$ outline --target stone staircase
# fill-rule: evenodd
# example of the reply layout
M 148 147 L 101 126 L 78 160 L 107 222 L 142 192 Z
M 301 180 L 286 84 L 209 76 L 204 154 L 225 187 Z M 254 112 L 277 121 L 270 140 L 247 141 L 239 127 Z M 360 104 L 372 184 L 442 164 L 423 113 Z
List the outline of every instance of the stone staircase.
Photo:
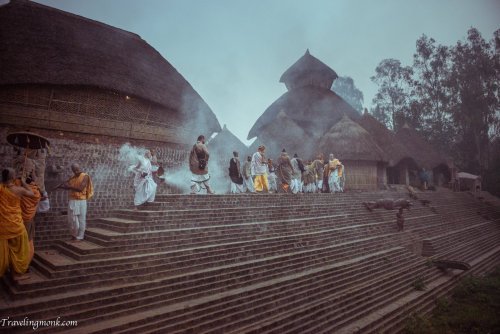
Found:
M 72 243 L 59 240 L 38 251 L 32 266 L 30 279 L 18 282 L 3 277 L 3 293 L 0 300 L 0 315 L 11 319 L 54 320 L 78 320 L 78 327 L 40 327 L 36 332 L 103 333 L 309 333 L 399 332 L 403 327 L 405 318 L 412 312 L 426 313 L 432 309 L 435 299 L 448 293 L 464 275 L 487 272 L 500 263 L 500 207 L 474 199 L 467 195 L 441 190 L 436 192 L 419 193 L 419 198 L 430 201 L 430 205 L 422 205 L 418 200 L 405 216 L 405 231 L 397 232 L 394 211 L 378 210 L 369 213 L 360 202 L 383 198 L 407 197 L 405 193 L 383 191 L 334 194 L 254 194 L 199 196 L 183 195 L 157 195 L 157 201 L 138 211 L 118 209 L 101 218 L 90 220 L 84 243 Z M 466 272 L 451 270 L 444 272 L 431 264 L 433 258 L 468 262 L 473 268 Z M 30 332 L 29 327 L 8 328 L 9 332 Z M 421 292 L 415 289 L 417 282 L 425 283 L 427 289 Z

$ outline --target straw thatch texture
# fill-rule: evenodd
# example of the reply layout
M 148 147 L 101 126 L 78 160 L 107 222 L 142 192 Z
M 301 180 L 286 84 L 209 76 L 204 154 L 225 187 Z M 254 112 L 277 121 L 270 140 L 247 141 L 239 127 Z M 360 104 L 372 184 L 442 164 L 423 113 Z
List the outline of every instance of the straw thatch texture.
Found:
M 372 136 L 366 130 L 346 116 L 345 116 L 329 130 L 322 138 L 319 145 L 322 152 L 326 154 L 332 153 L 337 157 L 342 160 L 371 161 L 387 161 L 384 151 L 375 143 Z
M 224 157 L 228 160 L 233 156 L 231 152 L 236 151 L 242 156 L 245 155 L 248 149 L 248 147 L 244 144 L 224 125 L 222 131 L 217 134 L 208 144 L 211 153 L 219 155 Z
M 0 85 L 20 85 L 33 84 L 96 87 L 144 99 L 181 113 L 187 120 L 202 114 L 208 130 L 220 131 L 220 126 L 215 116 L 209 107 L 194 90 L 190 84 L 153 48 L 137 35 L 96 21 L 29 1 L 18 1 L 0 6 Z
M 254 143 L 258 146 L 262 144 L 266 146 L 266 155 L 274 159 L 279 156 L 283 148 L 284 148 L 292 155 L 297 152 L 301 157 L 313 157 L 315 153 L 314 150 L 314 142 L 308 134 L 292 119 L 284 112 L 280 112 L 275 120 L 267 125 L 260 134 Z
M 406 147 L 408 151 L 412 153 L 412 158 L 415 160 L 419 167 L 424 167 L 427 169 L 431 169 L 441 165 L 448 165 L 448 159 L 437 152 L 423 137 L 407 124 L 405 124 L 396 134 L 397 139 Z
M 290 119 L 294 120 L 308 135 L 309 137 L 318 138 L 340 120 L 344 114 L 345 114 L 355 119 L 360 117 L 359 113 L 334 92 L 328 89 L 312 86 L 305 86 L 288 91 L 279 98 L 270 106 L 265 111 L 257 120 L 249 132 L 248 139 L 259 136 L 263 129 L 270 123 L 276 120 L 279 113 L 284 111 Z
M 289 68 L 284 72 L 279 81 L 283 82 L 289 90 L 298 87 L 308 85 L 313 85 L 320 86 L 327 89 L 330 89 L 334 80 L 338 78 L 338 76 L 336 72 L 318 59 L 311 55 L 308 49 L 305 54 L 300 58 Z
M 403 158 L 410 158 L 413 156 L 404 145 L 400 143 L 394 132 L 390 131 L 386 126 L 381 123 L 372 116 L 366 112 L 356 122 L 371 134 L 374 141 L 380 148 L 384 150 L 388 159 L 388 166 L 396 166 Z

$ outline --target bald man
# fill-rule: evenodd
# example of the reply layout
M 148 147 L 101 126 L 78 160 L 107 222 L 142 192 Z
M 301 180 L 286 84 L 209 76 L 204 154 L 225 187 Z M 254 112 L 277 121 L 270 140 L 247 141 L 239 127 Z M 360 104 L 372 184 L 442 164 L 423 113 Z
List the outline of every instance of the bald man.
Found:
M 78 164 L 74 163 L 70 167 L 74 175 L 66 182 L 58 186 L 57 188 L 69 190 L 68 221 L 72 237 L 71 241 L 75 242 L 79 242 L 83 241 L 86 227 L 87 201 L 89 199 L 93 196 L 93 185 L 90 176 L 81 170 Z

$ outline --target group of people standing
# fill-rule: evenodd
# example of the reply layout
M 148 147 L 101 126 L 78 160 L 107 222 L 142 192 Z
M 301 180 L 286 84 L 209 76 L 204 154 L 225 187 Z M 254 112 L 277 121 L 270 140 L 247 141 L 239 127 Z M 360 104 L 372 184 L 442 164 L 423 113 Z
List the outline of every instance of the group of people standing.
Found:
M 285 149 L 283 149 L 275 164 L 272 159 L 266 159 L 265 154 L 266 149 L 264 145 L 260 145 L 255 153 L 251 156 L 247 156 L 247 161 L 241 166 L 239 159 L 239 153 L 235 151 L 229 165 L 229 176 L 231 180 L 230 193 L 257 192 L 257 193 L 266 192 L 299 193 L 330 192 L 343 192 L 345 181 L 345 169 L 342 163 L 331 154 L 330 154 L 328 162 L 325 163 L 322 155 L 318 155 L 314 161 L 308 161 L 305 163 L 295 153 L 292 159 L 288 154 Z

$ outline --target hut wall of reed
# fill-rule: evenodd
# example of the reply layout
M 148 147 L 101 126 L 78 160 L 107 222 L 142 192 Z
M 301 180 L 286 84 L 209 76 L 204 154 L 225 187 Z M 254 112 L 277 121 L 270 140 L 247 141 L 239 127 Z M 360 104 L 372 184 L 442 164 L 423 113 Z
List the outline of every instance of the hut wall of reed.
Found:
M 380 177 L 379 176 L 379 171 L 377 162 L 373 161 L 362 161 L 348 160 L 343 162 L 345 169 L 345 174 L 346 178 L 345 185 L 345 190 L 374 190 L 378 189 Z

